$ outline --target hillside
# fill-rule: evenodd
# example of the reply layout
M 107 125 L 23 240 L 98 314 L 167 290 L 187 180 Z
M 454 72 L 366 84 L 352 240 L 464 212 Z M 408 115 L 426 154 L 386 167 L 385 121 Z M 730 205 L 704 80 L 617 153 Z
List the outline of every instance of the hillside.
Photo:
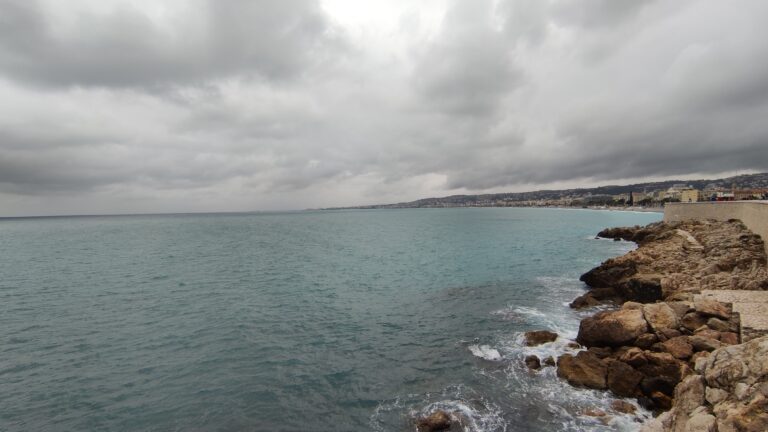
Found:
M 668 189 L 677 184 L 684 184 L 699 190 L 707 188 L 730 189 L 734 187 L 738 189 L 768 188 L 768 173 L 760 173 L 717 179 L 683 180 L 672 180 L 624 185 L 610 185 L 593 188 L 583 188 L 559 190 L 543 190 L 528 192 L 469 195 L 456 195 L 444 197 L 426 198 L 410 202 L 362 206 L 344 207 L 344 209 L 415 208 L 448 207 L 483 206 L 514 205 L 534 201 L 549 201 L 572 200 L 574 205 L 580 205 L 590 198 L 604 196 L 612 196 L 633 193 L 649 193 Z

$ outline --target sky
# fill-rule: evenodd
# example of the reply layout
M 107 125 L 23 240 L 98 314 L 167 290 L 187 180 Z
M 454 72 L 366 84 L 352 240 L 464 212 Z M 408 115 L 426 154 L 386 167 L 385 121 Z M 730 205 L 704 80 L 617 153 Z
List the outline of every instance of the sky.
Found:
M 699 0 L 153 0 L 0 0 L 0 216 L 34 215 L 284 210 L 397 202 L 443 195 L 593 186 L 674 178 L 689 179 L 768 171 L 768 2 L 757 0 L 730 2 Z

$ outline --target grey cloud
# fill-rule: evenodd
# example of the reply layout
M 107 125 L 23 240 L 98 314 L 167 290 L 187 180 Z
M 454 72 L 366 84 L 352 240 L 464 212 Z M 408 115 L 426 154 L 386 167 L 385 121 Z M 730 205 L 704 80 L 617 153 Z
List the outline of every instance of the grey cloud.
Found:
M 398 200 L 468 191 L 497 190 L 557 182 L 578 186 L 583 182 L 768 168 L 768 43 L 768 30 L 760 19 L 768 10 L 763 0 L 747 1 L 739 8 L 720 2 L 531 1 L 453 1 L 438 29 L 426 37 L 415 33 L 401 52 L 372 52 L 365 40 L 336 39 L 333 21 L 310 0 L 281 1 L 192 3 L 201 20 L 164 28 L 139 9 L 120 9 L 107 16 L 80 16 L 78 31 L 57 33 L 54 18 L 32 2 L 5 1 L 0 19 L 0 95 L 6 103 L 0 106 L 0 192 L 44 198 L 67 193 L 83 201 L 124 190 L 147 202 L 179 196 L 174 202 L 214 199 L 222 210 L 248 208 L 249 199 L 267 208 L 302 199 L 324 206 L 376 202 L 379 192 Z M 171 86 L 159 95 L 156 86 Z
M 493 2 L 486 0 L 471 2 L 454 2 L 447 14 L 442 25 L 440 34 L 419 60 L 414 75 L 418 90 L 429 103 L 448 113 L 473 116 L 489 114 L 495 109 L 502 98 L 522 80 L 522 74 L 513 62 L 509 44 L 502 31 L 494 28 L 492 22 L 494 14 Z
M 566 0 L 556 4 L 554 15 L 558 18 L 561 23 L 566 23 L 580 26 L 586 28 L 595 28 L 619 26 L 642 11 L 646 6 L 656 0 Z
M 0 72 L 18 80 L 47 85 L 116 86 L 134 86 L 153 87 L 191 83 L 203 83 L 207 80 L 234 75 L 265 77 L 274 80 L 283 80 L 299 75 L 314 62 L 323 60 L 318 51 L 340 49 L 341 43 L 333 35 L 326 19 L 315 0 L 263 0 L 259 1 L 225 0 L 192 1 L 187 8 L 201 13 L 202 19 L 182 14 L 172 21 L 171 28 L 161 25 L 139 10 L 124 6 L 105 16 L 81 13 L 77 16 L 74 31 L 57 34 L 52 19 L 37 0 L 5 0 L 0 15 Z

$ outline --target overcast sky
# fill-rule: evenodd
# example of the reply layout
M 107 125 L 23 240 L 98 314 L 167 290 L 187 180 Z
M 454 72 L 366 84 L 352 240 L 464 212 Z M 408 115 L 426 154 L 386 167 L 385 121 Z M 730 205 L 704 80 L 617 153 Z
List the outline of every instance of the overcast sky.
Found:
M 646 179 L 706 177 L 768 170 L 768 3 L 764 0 L 715 1 L 593 0 L 131 0 L 0 0 L 0 215 L 269 210 L 395 202 L 457 193 L 524 190 L 632 182 Z

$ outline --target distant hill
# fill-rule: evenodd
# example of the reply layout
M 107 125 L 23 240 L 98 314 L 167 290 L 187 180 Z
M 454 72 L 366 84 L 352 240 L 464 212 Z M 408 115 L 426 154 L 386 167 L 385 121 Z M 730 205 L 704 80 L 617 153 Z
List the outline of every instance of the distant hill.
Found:
M 661 190 L 666 190 L 677 184 L 684 184 L 700 190 L 710 187 L 729 189 L 733 187 L 740 189 L 768 188 L 768 173 L 759 173 L 719 179 L 681 180 L 673 180 L 625 185 L 610 185 L 593 188 L 583 188 L 559 190 L 541 190 L 528 192 L 484 194 L 476 195 L 456 195 L 444 197 L 419 199 L 415 201 L 391 204 L 345 207 L 343 209 L 415 208 L 479 206 L 487 205 L 491 206 L 498 202 L 503 201 L 509 203 L 546 200 L 553 201 L 567 199 L 581 199 L 594 196 L 611 196 L 624 194 L 645 192 L 649 193 Z

